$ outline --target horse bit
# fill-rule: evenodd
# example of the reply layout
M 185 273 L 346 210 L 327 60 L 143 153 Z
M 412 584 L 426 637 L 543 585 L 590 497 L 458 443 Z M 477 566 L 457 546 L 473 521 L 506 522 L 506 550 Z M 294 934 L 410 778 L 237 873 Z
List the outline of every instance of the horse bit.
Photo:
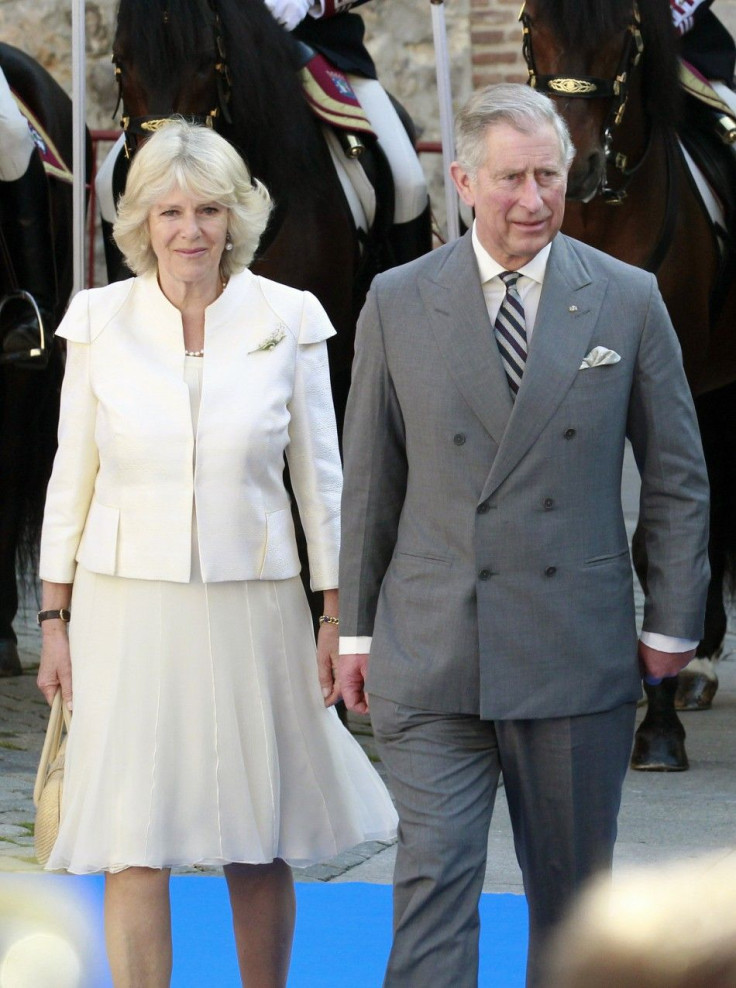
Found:
M 565 96 L 569 98 L 592 99 L 606 98 L 614 100 L 606 120 L 603 133 L 603 149 L 606 162 L 611 163 L 628 181 L 637 169 L 627 169 L 627 156 L 619 151 L 613 159 L 612 145 L 615 129 L 622 121 L 629 94 L 630 70 L 639 64 L 644 47 L 640 26 L 641 20 L 638 5 L 634 0 L 632 10 L 632 20 L 628 27 L 618 67 L 612 81 L 589 76 L 571 77 L 552 75 L 541 75 L 537 72 L 533 54 L 531 30 L 532 23 L 524 1 L 519 16 L 523 29 L 522 52 L 527 65 L 529 86 L 549 96 Z M 610 204 L 620 204 L 626 197 L 625 186 L 617 190 L 610 187 L 604 173 L 599 188 L 599 194 Z
M 226 122 L 231 123 L 229 108 L 231 93 L 231 79 L 226 57 L 226 48 L 220 19 L 214 0 L 208 0 L 208 5 L 213 15 L 213 25 L 216 56 L 214 67 L 217 90 L 217 104 L 208 112 L 204 114 L 185 115 L 188 122 L 213 128 L 220 114 Z M 123 115 L 120 123 L 125 136 L 124 151 L 128 159 L 134 154 L 139 140 L 150 135 L 165 125 L 175 114 L 165 116 L 155 115 L 146 115 L 134 117 Z M 123 100 L 123 71 L 115 52 L 111 58 L 115 68 L 115 77 L 118 88 L 118 99 L 113 114 L 114 118 Z M 169 8 L 163 8 L 162 16 L 165 25 L 169 20 Z

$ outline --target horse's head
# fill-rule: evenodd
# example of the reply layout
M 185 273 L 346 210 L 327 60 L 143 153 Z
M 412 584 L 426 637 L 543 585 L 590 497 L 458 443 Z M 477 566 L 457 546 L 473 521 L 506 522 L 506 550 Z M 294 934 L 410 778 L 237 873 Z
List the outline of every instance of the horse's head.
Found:
M 120 0 L 113 55 L 123 112 L 123 125 L 129 150 L 134 150 L 137 142 L 159 126 L 161 121 L 175 113 L 213 125 L 217 116 L 226 111 L 229 92 L 229 77 L 221 28 L 214 6 L 205 0 Z
M 568 124 L 576 150 L 568 181 L 567 198 L 586 201 L 601 193 L 609 192 L 607 170 L 610 165 L 621 165 L 612 144 L 633 89 L 638 85 L 637 70 L 643 47 L 638 3 L 634 0 L 527 0 L 520 15 L 524 32 L 524 53 L 529 73 L 529 83 L 554 99 L 558 110 Z

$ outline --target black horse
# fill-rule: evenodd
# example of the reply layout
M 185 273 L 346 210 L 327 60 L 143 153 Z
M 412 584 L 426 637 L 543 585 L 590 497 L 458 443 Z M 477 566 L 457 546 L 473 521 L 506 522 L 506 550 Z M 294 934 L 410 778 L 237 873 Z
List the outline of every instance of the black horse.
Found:
M 18 579 L 30 579 L 33 574 L 46 487 L 56 446 L 60 379 L 63 371 L 63 353 L 51 337 L 47 354 L 23 363 L 0 360 L 0 677 L 21 673 L 13 622 L 18 606 Z M 72 103 L 66 93 L 36 61 L 16 48 L 0 43 L 0 65 L 12 90 L 20 98 L 55 146 L 67 167 L 72 161 Z M 50 227 L 45 249 L 53 253 L 52 265 L 39 256 L 38 270 L 48 270 L 51 283 L 44 286 L 51 324 L 44 327 L 49 338 L 62 315 L 72 287 L 72 185 L 60 178 L 47 176 L 38 162 L 34 162 L 38 196 L 50 199 Z M 19 287 L 13 256 L 19 245 L 6 237 L 0 256 L 0 299 Z M 91 161 L 91 143 L 88 136 L 88 173 Z M 12 314 L 9 325 L 3 325 L 3 331 L 13 331 Z M 10 310 L 3 310 L 4 321 Z
M 371 276 L 382 265 L 376 254 L 361 251 L 352 218 L 319 123 L 307 103 L 298 72 L 304 58 L 293 38 L 279 26 L 261 0 L 120 0 L 113 51 L 123 107 L 127 138 L 131 148 L 162 118 L 177 114 L 211 124 L 240 151 L 252 173 L 264 182 L 277 205 L 253 267 L 254 272 L 315 294 L 321 301 L 338 333 L 328 342 L 336 415 L 341 425 L 349 385 L 355 322 Z M 425 251 L 432 246 L 428 229 Z
M 711 532 L 709 551 L 712 575 L 707 604 L 705 633 L 697 651 L 697 660 L 680 677 L 678 707 L 702 709 L 709 705 L 717 680 L 701 678 L 701 668 L 720 654 L 727 624 L 724 595 L 732 586 L 736 541 L 736 266 L 731 228 L 729 249 L 723 250 L 685 161 L 680 142 L 685 141 L 694 153 L 703 144 L 699 121 L 679 90 L 678 49 L 668 0 L 527 0 L 522 10 L 525 55 L 532 85 L 551 96 L 568 124 L 577 150 L 569 178 L 563 231 L 602 250 L 655 273 L 682 347 L 685 370 L 695 400 L 711 486 Z M 639 729 L 632 764 L 636 769 L 681 770 L 687 767 L 683 729 L 675 712 L 676 680 L 665 680 L 660 686 L 646 686 L 650 710 Z M 709 154 L 727 177 L 720 191 L 733 205 L 734 161 L 731 150 L 711 139 Z M 634 560 L 641 581 L 646 584 L 646 554 L 635 535 Z

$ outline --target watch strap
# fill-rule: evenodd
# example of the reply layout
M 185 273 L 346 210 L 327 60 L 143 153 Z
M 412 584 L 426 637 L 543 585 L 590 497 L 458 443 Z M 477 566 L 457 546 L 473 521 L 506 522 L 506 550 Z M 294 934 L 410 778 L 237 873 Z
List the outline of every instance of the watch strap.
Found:
M 46 620 L 55 619 L 59 619 L 65 623 L 69 623 L 71 618 L 71 611 L 67 608 L 62 608 L 58 609 L 54 609 L 42 610 L 37 613 L 37 622 L 39 626 Z

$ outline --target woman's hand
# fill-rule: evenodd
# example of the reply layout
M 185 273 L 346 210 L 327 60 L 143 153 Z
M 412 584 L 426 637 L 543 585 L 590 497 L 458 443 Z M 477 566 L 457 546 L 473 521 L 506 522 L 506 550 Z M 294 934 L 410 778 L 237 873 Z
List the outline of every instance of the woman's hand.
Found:
M 337 681 L 337 672 L 339 649 L 339 628 L 337 623 L 323 623 L 319 626 L 317 641 L 317 659 L 319 680 L 326 707 L 332 706 L 342 698 Z M 339 616 L 339 596 L 337 588 L 324 590 L 323 605 L 323 614 L 335 618 Z
M 70 712 L 72 708 L 72 676 L 70 650 L 66 623 L 59 618 L 50 618 L 42 622 L 42 643 L 41 660 L 36 684 L 50 706 L 55 694 L 61 688 L 63 701 Z M 68 609 L 70 605 L 72 586 L 68 584 L 59 584 L 42 581 L 42 610 Z
M 337 678 L 338 650 L 339 633 L 338 626 L 331 624 L 323 624 L 319 627 L 317 642 L 317 659 L 319 680 L 326 707 L 332 706 L 341 699 Z
M 40 665 L 37 680 L 38 687 L 50 706 L 57 691 L 61 687 L 63 701 L 68 710 L 72 710 L 72 675 L 69 642 L 66 627 L 61 621 L 44 622 L 44 624 L 60 625 L 58 627 L 44 627 Z

